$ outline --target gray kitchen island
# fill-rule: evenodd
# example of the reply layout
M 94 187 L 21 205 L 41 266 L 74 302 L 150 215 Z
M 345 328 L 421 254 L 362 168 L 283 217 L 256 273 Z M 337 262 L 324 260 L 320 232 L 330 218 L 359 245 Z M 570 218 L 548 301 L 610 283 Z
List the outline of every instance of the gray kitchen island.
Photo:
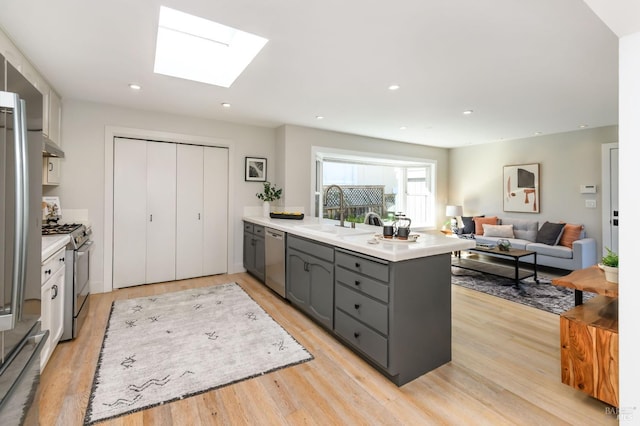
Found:
M 298 221 L 257 217 L 244 217 L 244 222 L 286 232 L 286 300 L 314 320 L 398 386 L 402 385 L 450 361 L 451 357 L 451 252 L 475 247 L 474 241 L 447 237 L 436 231 L 418 232 L 419 238 L 415 242 L 386 240 L 378 236 L 382 228 L 359 224 L 355 229 L 335 226 L 335 221 L 312 219 Z

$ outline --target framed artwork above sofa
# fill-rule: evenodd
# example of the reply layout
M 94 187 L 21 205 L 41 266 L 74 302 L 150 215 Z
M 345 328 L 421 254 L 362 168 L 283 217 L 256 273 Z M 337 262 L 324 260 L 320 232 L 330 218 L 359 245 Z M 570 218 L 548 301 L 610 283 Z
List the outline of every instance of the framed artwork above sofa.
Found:
M 512 165 L 504 166 L 503 171 L 503 210 L 506 212 L 515 212 L 540 213 L 540 185 L 539 177 L 540 167 L 539 163 L 530 163 L 532 164 Z

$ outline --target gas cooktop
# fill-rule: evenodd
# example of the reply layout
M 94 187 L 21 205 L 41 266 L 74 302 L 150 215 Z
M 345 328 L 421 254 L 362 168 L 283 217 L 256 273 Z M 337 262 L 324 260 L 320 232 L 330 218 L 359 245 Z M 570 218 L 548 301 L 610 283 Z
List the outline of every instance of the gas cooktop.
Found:
M 84 226 L 80 224 L 42 224 L 42 235 L 47 235 L 68 234 L 80 228 Z

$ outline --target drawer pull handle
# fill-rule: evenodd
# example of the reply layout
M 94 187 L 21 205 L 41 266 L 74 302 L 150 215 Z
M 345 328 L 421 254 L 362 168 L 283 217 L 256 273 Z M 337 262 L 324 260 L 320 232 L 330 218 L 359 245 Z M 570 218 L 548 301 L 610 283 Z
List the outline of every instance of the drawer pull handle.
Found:
M 357 311 L 360 307 L 360 304 L 354 304 L 354 307 Z
M 56 299 L 58 295 L 58 287 L 57 285 L 53 285 L 52 288 L 53 293 L 51 297 L 52 300 Z
M 45 274 L 51 274 L 52 273 L 51 269 L 47 269 L 49 270 L 45 270 Z
M 65 260 L 65 258 L 63 257 L 59 259 L 60 262 L 64 262 Z
M 356 339 L 359 338 L 360 334 L 359 332 L 354 332 L 354 336 Z
M 360 285 L 360 281 L 356 280 L 355 282 L 355 286 L 359 286 Z
M 360 268 L 360 263 L 356 262 L 355 265 L 356 268 Z

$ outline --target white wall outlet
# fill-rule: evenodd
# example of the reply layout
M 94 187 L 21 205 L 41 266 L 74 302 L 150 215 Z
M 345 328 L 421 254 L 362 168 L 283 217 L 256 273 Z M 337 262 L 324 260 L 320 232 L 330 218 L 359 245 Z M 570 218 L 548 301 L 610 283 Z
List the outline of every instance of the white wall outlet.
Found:
M 596 200 L 594 199 L 589 199 L 585 200 L 585 207 L 588 208 L 596 208 L 597 206 Z

